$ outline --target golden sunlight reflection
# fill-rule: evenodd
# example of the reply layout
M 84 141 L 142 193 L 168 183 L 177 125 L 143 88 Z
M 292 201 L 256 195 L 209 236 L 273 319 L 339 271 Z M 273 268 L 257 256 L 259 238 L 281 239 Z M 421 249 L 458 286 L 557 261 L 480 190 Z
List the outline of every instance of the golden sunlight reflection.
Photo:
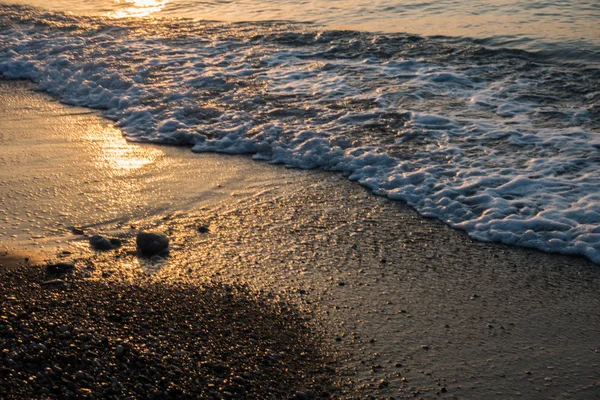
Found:
M 123 138 L 121 131 L 112 126 L 97 126 L 87 132 L 86 139 L 92 143 L 90 150 L 93 154 L 99 167 L 103 169 L 108 169 L 110 174 L 121 176 L 129 173 L 153 162 L 164 154 L 162 151 L 154 147 L 140 145 L 129 143 Z
M 110 12 L 110 16 L 117 18 L 137 18 L 146 17 L 162 10 L 168 2 L 170 0 L 115 0 L 118 6 L 122 8 L 114 12 Z

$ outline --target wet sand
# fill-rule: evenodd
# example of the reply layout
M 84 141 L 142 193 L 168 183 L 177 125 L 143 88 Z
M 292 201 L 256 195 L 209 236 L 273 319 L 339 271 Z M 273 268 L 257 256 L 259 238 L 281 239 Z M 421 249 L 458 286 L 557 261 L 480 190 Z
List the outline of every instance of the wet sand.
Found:
M 0 186 L 5 220 L 0 219 L 0 239 L 8 251 L 44 248 L 47 255 L 91 266 L 86 279 L 120 283 L 139 281 L 168 284 L 243 283 L 255 290 L 288 301 L 314 314 L 324 330 L 325 341 L 337 350 L 339 362 L 337 373 L 344 380 L 347 398 L 491 398 L 596 398 L 600 397 L 600 269 L 588 260 L 496 244 L 477 242 L 437 221 L 423 218 L 403 204 L 380 198 L 338 175 L 311 171 L 296 171 L 253 162 L 245 157 L 194 155 L 183 149 L 143 146 L 151 151 L 171 152 L 157 158 L 170 166 L 159 169 L 160 161 L 149 161 L 134 174 L 112 179 L 131 187 L 115 193 L 104 176 L 81 189 L 86 202 L 70 206 L 71 193 L 65 190 L 61 202 L 69 206 L 61 214 L 46 208 L 34 195 L 26 195 L 17 178 Z M 13 111 L 2 109 L 3 115 L 21 115 L 26 109 L 31 120 L 22 124 L 16 116 L 9 123 L 25 132 L 34 132 L 34 121 L 41 127 L 54 119 L 36 109 L 35 104 L 51 107 L 65 119 L 81 118 L 82 109 L 62 106 L 12 83 L 0 91 L 14 104 Z M 168 258 L 141 259 L 134 252 L 134 236 L 140 228 L 166 232 L 172 240 L 172 249 Z M 218 163 L 231 173 L 216 184 L 207 177 L 178 182 L 181 173 L 155 178 L 180 164 L 193 177 Z M 124 240 L 123 248 L 103 253 L 90 251 L 85 236 L 100 232 Z M 71 128 L 75 138 L 91 124 L 108 125 L 91 113 Z M 157 207 L 150 194 L 164 186 L 169 187 L 169 201 Z M 94 163 L 79 163 L 77 175 L 99 176 Z M 25 209 L 47 216 L 44 223 L 29 226 Z M 108 198 L 115 207 L 106 209 L 127 211 L 115 216 L 103 211 Z M 106 188 L 101 197 L 84 194 L 100 186 Z M 79 224 L 85 235 L 75 235 L 69 226 Z M 129 202 L 129 193 L 151 193 Z M 3 151 L 0 161 L 8 166 L 13 164 Z M 3 121 L 0 130 L 4 136 L 7 127 Z M 208 228 L 208 232 L 199 232 L 200 225 Z M 52 169 L 52 161 L 41 169 Z M 99 165 L 111 164 L 110 157 Z M 29 169 L 24 161 L 22 171 Z
M 126 142 L 118 129 L 89 109 L 65 106 L 41 94 L 32 93 L 33 84 L 24 81 L 14 82 L 0 82 L 0 239 L 6 246 L 54 249 L 65 245 L 66 233 L 76 226 L 87 231 L 115 229 L 131 224 L 133 220 L 149 218 L 171 212 L 238 201 L 243 198 L 288 189 L 285 179 L 305 179 L 301 171 L 289 171 L 283 176 L 277 168 L 254 162 L 249 157 L 236 157 L 234 162 L 229 162 L 229 158 L 212 154 L 194 154 L 185 148 L 165 146 L 160 147 Z M 76 240 L 69 243 L 76 247 Z

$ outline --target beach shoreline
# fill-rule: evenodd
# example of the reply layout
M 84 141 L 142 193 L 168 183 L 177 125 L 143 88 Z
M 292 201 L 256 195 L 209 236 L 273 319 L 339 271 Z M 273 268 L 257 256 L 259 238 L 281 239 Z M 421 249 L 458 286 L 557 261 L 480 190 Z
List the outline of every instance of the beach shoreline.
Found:
M 438 221 L 424 218 L 405 205 L 379 197 L 336 174 L 290 170 L 263 164 L 250 171 L 248 158 L 222 156 L 223 164 L 238 165 L 216 190 L 214 181 L 208 185 L 219 195 L 182 202 L 175 191 L 168 204 L 154 210 L 152 202 L 141 202 L 127 217 L 107 218 L 82 226 L 83 234 L 72 233 L 72 222 L 65 222 L 50 236 L 53 244 L 46 248 L 49 257 L 72 261 L 79 265 L 93 265 L 85 279 L 100 280 L 108 284 L 142 280 L 158 284 L 203 284 L 215 279 L 227 284 L 245 284 L 257 291 L 275 296 L 312 311 L 324 330 L 324 341 L 339 353 L 342 384 L 360 391 L 362 398 L 411 397 L 508 398 L 592 397 L 600 395 L 600 345 L 596 334 L 600 328 L 600 274 L 596 265 L 585 258 L 543 253 L 536 250 L 473 241 L 463 232 L 454 230 Z M 136 256 L 134 235 L 141 230 L 157 230 L 170 236 L 172 247 L 169 257 L 151 260 Z M 98 233 L 119 238 L 124 246 L 112 252 L 95 252 L 89 248 L 88 237 Z M 14 95 L 49 103 L 47 96 L 28 92 L 26 87 L 8 83 L 8 97 Z M 24 238 L 14 246 L 24 252 L 40 247 Z M 217 156 L 209 156 L 202 165 L 198 154 L 186 159 L 189 168 L 197 155 L 198 167 L 214 162 Z M 37 116 L 35 108 L 29 110 L 29 117 L 43 124 L 52 120 L 47 115 Z M 250 178 L 256 184 L 236 187 L 236 177 Z M 64 114 L 74 113 L 72 108 L 53 103 Z M 148 180 L 156 187 L 175 182 Z M 22 123 L 21 130 L 31 129 L 32 121 Z M 262 181 L 258 175 L 268 172 L 273 177 Z M 21 191 L 14 183 L 2 189 Z M 48 221 L 65 217 L 48 214 Z M 88 205 L 94 206 L 98 198 L 90 197 Z M 179 156 L 173 153 L 170 162 L 176 164 Z M 11 220 L 0 228 L 12 229 Z

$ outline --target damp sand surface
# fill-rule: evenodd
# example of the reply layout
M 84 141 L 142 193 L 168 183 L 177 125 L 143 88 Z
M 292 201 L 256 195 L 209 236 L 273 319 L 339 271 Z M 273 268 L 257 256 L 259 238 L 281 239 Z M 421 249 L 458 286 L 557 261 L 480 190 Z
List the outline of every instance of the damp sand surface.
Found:
M 78 236 L 65 237 L 65 232 L 82 230 L 89 232 L 133 226 L 137 219 L 150 218 L 216 204 L 235 203 L 240 199 L 278 191 L 291 179 L 303 180 L 308 175 L 295 170 L 282 174 L 280 169 L 242 157 L 233 158 L 209 154 L 195 155 L 186 148 L 170 146 L 153 146 L 126 142 L 118 129 L 91 110 L 83 108 L 67 107 L 43 95 L 31 92 L 33 85 L 25 81 L 0 83 L 0 238 L 4 245 L 18 247 L 53 248 L 66 242 L 76 247 Z
M 291 170 L 254 162 L 244 157 L 192 154 L 182 149 L 118 142 L 128 151 L 163 152 L 127 176 L 104 173 L 115 156 L 96 162 L 81 162 L 53 180 L 60 185 L 84 175 L 99 180 L 86 187 L 79 185 L 82 202 L 72 206 L 74 184 L 59 191 L 61 212 L 42 205 L 51 200 L 45 189 L 50 183 L 25 174 L 33 168 L 26 163 L 42 163 L 37 176 L 52 176 L 56 163 L 79 158 L 80 139 L 91 126 L 118 131 L 88 110 L 62 106 L 41 95 L 28 92 L 26 86 L 3 83 L 2 162 L 11 167 L 1 170 L 14 180 L 2 179 L 2 244 L 8 252 L 45 249 L 48 258 L 73 261 L 84 279 L 110 284 L 143 282 L 173 285 L 202 285 L 217 281 L 228 284 L 244 284 L 268 297 L 284 300 L 309 311 L 323 328 L 324 342 L 336 351 L 336 375 L 341 379 L 345 398 L 567 398 L 594 398 L 600 395 L 600 344 L 597 333 L 600 327 L 600 277 L 598 266 L 585 259 L 475 241 L 437 221 L 424 218 L 402 204 L 377 197 L 343 177 L 326 173 Z M 135 251 L 135 235 L 140 229 L 163 231 L 172 239 L 169 257 L 139 258 Z M 123 247 L 109 252 L 90 251 L 86 238 L 97 233 L 122 239 Z M 29 152 L 42 151 L 49 138 L 39 134 L 52 131 L 55 144 L 68 141 L 55 157 L 25 157 Z M 31 144 L 10 157 L 7 132 L 19 131 Z M 157 206 L 156 194 L 169 187 L 169 201 Z M 101 187 L 106 189 L 99 197 L 85 194 Z M 58 131 L 68 125 L 71 142 Z M 110 188 L 118 183 L 130 188 L 120 192 Z M 217 171 L 226 174 L 227 178 L 212 180 Z M 35 198 L 36 183 L 44 194 Z M 76 225 L 84 234 L 72 233 Z

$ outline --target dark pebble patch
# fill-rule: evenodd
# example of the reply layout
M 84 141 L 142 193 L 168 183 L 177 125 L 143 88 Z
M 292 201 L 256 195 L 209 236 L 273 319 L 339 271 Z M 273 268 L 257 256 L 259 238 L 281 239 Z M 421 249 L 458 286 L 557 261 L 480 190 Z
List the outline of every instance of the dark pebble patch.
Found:
M 152 283 L 111 283 L 69 276 L 69 281 L 59 285 L 40 284 L 47 278 L 42 268 L 0 270 L 0 390 L 3 399 L 64 398 L 110 399 L 135 398 L 162 399 L 219 399 L 226 398 L 267 399 L 305 398 L 298 393 L 317 393 L 339 398 L 332 367 L 333 359 L 324 349 L 320 333 L 307 323 L 305 315 L 288 304 L 266 299 L 243 286 L 227 286 L 217 283 L 195 285 Z

